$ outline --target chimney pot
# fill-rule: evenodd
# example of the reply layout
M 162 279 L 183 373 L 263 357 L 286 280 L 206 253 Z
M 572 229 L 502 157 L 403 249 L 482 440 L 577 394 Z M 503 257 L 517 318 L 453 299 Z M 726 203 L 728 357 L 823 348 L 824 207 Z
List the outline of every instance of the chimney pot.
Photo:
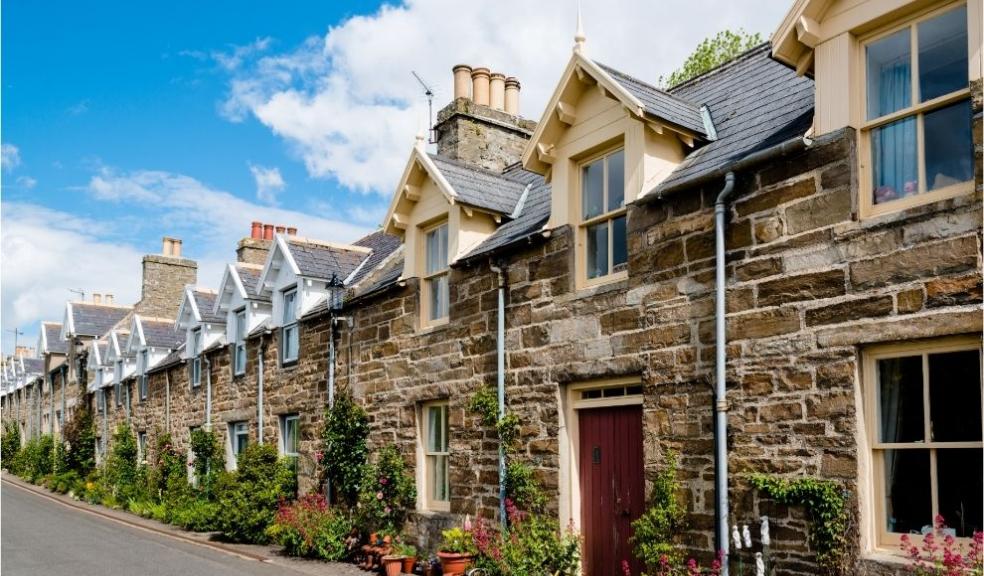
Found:
M 519 115 L 519 95 L 521 87 L 519 80 L 515 77 L 508 77 L 505 81 L 504 106 L 505 112 L 514 115 Z
M 104 300 L 105 304 L 109 304 L 110 305 L 114 304 L 114 295 L 112 294 L 107 293 L 106 295 L 105 293 Z
M 454 99 L 461 98 L 469 99 L 471 90 L 472 82 L 471 75 L 472 69 L 469 65 L 460 64 L 453 67 Z
M 472 94 L 473 101 L 477 104 L 489 106 L 489 90 L 490 72 L 488 68 L 474 68 L 471 74 L 473 87 Z
M 102 297 L 100 293 L 93 293 L 92 296 L 92 302 L 95 304 L 101 304 L 102 302 Z
M 263 224 L 263 240 L 272 240 L 274 233 L 274 226 L 270 224 Z
M 172 251 L 171 243 L 171 239 L 168 237 L 162 237 L 162 255 L 166 256 L 170 256 Z
M 171 241 L 172 245 L 172 249 L 171 256 L 178 258 L 182 257 L 182 240 L 172 238 Z
M 260 239 L 262 236 L 262 223 L 258 221 L 253 221 L 251 224 L 251 239 Z
M 288 226 L 287 231 L 288 236 L 296 236 L 297 234 L 297 228 L 295 227 L 289 227 Z
M 277 234 L 282 234 L 286 232 L 286 228 L 283 226 L 276 226 L 275 229 Z
M 501 73 L 495 72 L 490 75 L 490 105 L 493 109 L 500 110 L 504 110 L 504 89 L 505 75 Z

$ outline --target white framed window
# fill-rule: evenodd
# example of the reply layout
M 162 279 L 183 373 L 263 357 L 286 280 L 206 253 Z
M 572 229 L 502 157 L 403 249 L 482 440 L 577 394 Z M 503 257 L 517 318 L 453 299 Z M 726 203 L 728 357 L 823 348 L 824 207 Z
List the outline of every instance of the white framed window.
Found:
M 149 366 L 149 351 L 145 349 L 141 351 L 141 357 L 140 361 L 142 369 L 139 380 L 139 398 L 141 402 L 145 401 L 148 396 L 148 387 L 149 383 L 148 381 L 149 377 L 147 373 Z
M 940 514 L 956 538 L 970 538 L 975 530 L 984 529 L 982 518 L 984 483 L 981 472 L 983 468 L 981 350 L 979 339 L 968 338 L 896 344 L 872 347 L 864 351 L 864 411 L 867 441 L 871 452 L 871 470 L 873 483 L 872 515 L 877 546 L 896 551 L 902 534 L 919 536 L 931 530 L 936 516 Z
M 97 395 L 97 409 L 99 414 L 105 413 L 106 409 L 106 395 L 107 393 L 105 389 L 101 389 Z
M 588 286 L 624 277 L 627 272 L 627 239 L 625 197 L 625 157 L 623 148 L 589 158 L 579 166 L 580 193 L 579 198 L 578 255 L 577 260 L 579 267 L 578 277 L 582 286 Z
M 281 326 L 281 363 L 286 364 L 294 362 L 298 359 L 299 343 L 299 329 L 296 316 L 297 304 L 297 288 L 292 288 L 283 292 L 282 301 L 283 300 Z
M 438 324 L 448 320 L 449 312 L 449 270 L 448 247 L 448 222 L 443 222 L 424 231 L 424 272 L 422 280 L 422 304 L 423 322 L 425 326 Z
M 137 434 L 138 462 L 146 464 L 147 460 L 147 435 L 146 431 L 139 431 Z
M 420 432 L 423 460 L 423 476 L 420 480 L 423 484 L 420 491 L 422 504 L 425 509 L 439 511 L 450 511 L 449 446 L 448 401 L 437 401 L 421 405 L 421 428 Z
M 190 352 L 191 358 L 190 368 L 189 366 L 191 385 L 193 388 L 201 385 L 201 356 L 200 358 L 202 344 L 201 339 L 201 327 L 193 329 L 191 335 L 191 348 Z
M 228 424 L 228 446 L 227 467 L 230 471 L 236 469 L 239 455 L 244 451 L 249 442 L 249 429 L 248 422 L 242 421 L 238 422 L 232 422 Z
M 864 120 L 862 126 L 862 180 L 860 204 L 862 216 L 876 215 L 942 199 L 973 190 L 974 160 L 972 137 L 972 117 L 968 77 L 968 38 L 967 5 L 962 2 L 926 13 L 899 26 L 877 32 L 862 41 L 863 98 Z
M 246 367 L 246 345 L 245 341 L 246 331 L 246 313 L 245 309 L 241 309 L 235 312 L 235 337 L 233 349 L 233 369 L 235 375 L 241 375 L 245 373 Z
M 299 454 L 299 414 L 280 415 L 280 454 L 289 458 L 296 458 Z
M 118 359 L 114 364 L 114 394 L 117 408 L 122 405 L 122 383 L 123 361 Z

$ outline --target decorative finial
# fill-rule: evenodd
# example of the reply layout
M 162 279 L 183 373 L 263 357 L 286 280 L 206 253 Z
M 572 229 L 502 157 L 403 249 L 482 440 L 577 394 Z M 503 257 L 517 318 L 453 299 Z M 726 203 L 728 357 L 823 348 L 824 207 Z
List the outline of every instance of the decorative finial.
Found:
M 415 146 L 419 149 L 423 149 L 425 146 L 425 142 L 426 138 L 423 131 L 418 131 L 415 137 Z
M 582 53 L 586 39 L 583 28 L 581 9 L 581 4 L 579 0 L 577 6 L 577 24 L 574 38 L 575 44 L 573 49 L 575 53 Z

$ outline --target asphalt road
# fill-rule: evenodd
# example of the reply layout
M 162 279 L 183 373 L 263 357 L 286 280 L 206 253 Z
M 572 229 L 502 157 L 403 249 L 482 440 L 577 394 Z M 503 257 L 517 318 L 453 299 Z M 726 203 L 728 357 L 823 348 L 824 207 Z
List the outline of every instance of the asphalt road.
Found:
M 235 556 L 218 550 L 135 528 L 58 503 L 5 482 L 0 490 L 0 572 L 5 576 L 176 576 L 254 576 L 298 574 L 309 570 L 295 571 L 283 565 L 267 563 Z

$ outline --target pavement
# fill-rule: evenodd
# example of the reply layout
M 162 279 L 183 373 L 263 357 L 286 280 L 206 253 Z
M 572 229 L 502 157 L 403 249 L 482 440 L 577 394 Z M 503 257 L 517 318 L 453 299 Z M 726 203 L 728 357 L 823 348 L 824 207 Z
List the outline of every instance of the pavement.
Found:
M 158 576 L 264 576 L 268 575 L 351 576 L 368 574 L 348 564 L 327 563 L 286 557 L 279 554 L 276 547 L 225 544 L 213 541 L 210 535 L 186 532 L 171 526 L 123 512 L 83 503 L 29 484 L 4 473 L 0 487 L 0 572 L 5 576 L 126 576 L 135 575 Z

